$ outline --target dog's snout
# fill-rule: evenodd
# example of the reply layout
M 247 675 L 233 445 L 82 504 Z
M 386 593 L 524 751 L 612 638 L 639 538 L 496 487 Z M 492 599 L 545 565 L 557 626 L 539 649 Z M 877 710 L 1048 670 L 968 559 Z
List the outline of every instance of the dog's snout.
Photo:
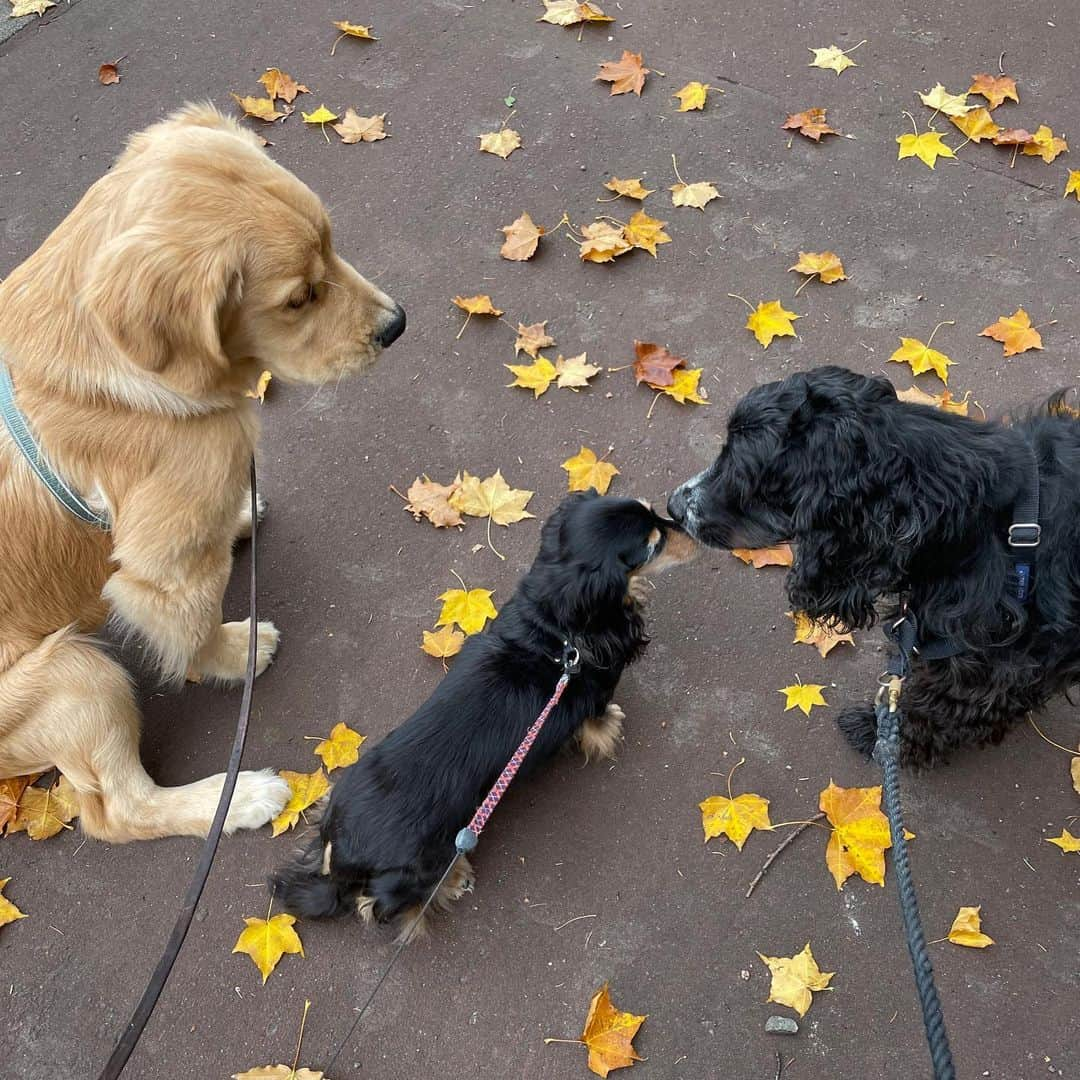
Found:
M 687 489 L 687 485 L 684 484 L 674 491 L 669 499 L 667 507 L 668 513 L 673 520 L 681 524 L 685 521 L 687 511 L 689 503 L 689 493 Z
M 398 303 L 387 321 L 377 332 L 378 341 L 381 347 L 385 348 L 392 344 L 404 331 L 406 324 L 406 312 Z

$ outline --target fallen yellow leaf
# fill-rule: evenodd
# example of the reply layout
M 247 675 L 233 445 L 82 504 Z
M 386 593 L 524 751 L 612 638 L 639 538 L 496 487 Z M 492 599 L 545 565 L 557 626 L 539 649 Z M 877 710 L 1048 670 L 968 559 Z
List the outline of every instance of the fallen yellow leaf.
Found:
M 326 774 L 320 768 L 309 774 L 283 770 L 278 774 L 288 783 L 290 790 L 290 799 L 281 812 L 272 820 L 272 836 L 277 836 L 295 826 L 300 819 L 302 813 L 328 793 L 330 786 Z
M 638 211 L 629 220 L 624 231 L 624 239 L 633 247 L 648 251 L 655 259 L 657 245 L 671 242 L 671 237 L 663 231 L 663 227 L 667 223 L 651 217 L 642 211 Z
M 245 396 L 259 401 L 260 403 L 264 403 L 266 393 L 272 379 L 272 373 L 268 370 L 263 370 L 259 376 L 254 388 L 245 392 Z
M 561 466 L 568 474 L 568 491 L 584 491 L 594 488 L 600 496 L 606 494 L 614 476 L 619 475 L 619 470 L 611 463 L 598 458 L 590 448 L 582 446 L 578 454 L 564 461 Z
M 796 336 L 793 326 L 793 320 L 803 317 L 783 308 L 778 300 L 769 302 L 759 302 L 757 307 L 747 318 L 746 329 L 751 331 L 762 346 L 767 348 L 776 337 L 785 336 Z
M 987 109 L 980 107 L 963 116 L 950 117 L 952 123 L 972 141 L 979 144 L 983 138 L 993 139 L 1001 130 Z
M 78 802 L 75 790 L 66 777 L 61 776 L 52 787 L 27 787 L 22 795 L 14 819 L 8 824 L 7 834 L 26 832 L 32 840 L 39 841 L 51 838 L 62 830 L 71 828 L 70 822 L 78 815 Z
M 545 229 L 535 224 L 528 213 L 522 213 L 513 223 L 500 229 L 507 237 L 500 249 L 500 255 L 505 259 L 512 261 L 524 261 L 530 259 L 536 252 L 539 240 L 545 234 Z
M 776 691 L 785 695 L 786 699 L 784 712 L 796 708 L 800 709 L 807 717 L 814 706 L 826 706 L 827 704 L 821 693 L 825 686 L 818 684 L 807 684 L 797 683 Z
M 321 105 L 311 113 L 302 112 L 302 118 L 304 123 L 311 124 L 324 124 L 338 119 L 338 115 L 330 110 L 325 105 Z
M 586 22 L 604 23 L 613 21 L 612 17 L 608 16 L 598 7 L 588 2 L 579 2 L 579 0 L 543 0 L 546 9 L 545 14 L 537 20 L 564 27 Z
M 770 970 L 772 977 L 768 1001 L 794 1008 L 802 1018 L 813 1003 L 812 992 L 831 989 L 829 984 L 836 972 L 822 972 L 812 954 L 811 947 L 808 942 L 801 952 L 792 957 L 772 957 L 759 953 L 759 957 Z
M 486 294 L 478 294 L 472 297 L 454 296 L 451 302 L 467 313 L 467 317 L 457 335 L 459 339 L 473 316 L 478 315 L 497 317 L 502 315 L 503 311 L 494 307 L 491 297 Z
M 948 368 L 954 363 L 948 356 L 917 339 L 901 337 L 901 347 L 888 357 L 890 361 L 908 363 L 914 376 L 932 370 L 933 370 L 944 383 L 948 383 Z
M 257 1067 L 232 1075 L 232 1080 L 324 1080 L 324 1072 L 296 1066 L 300 1056 L 306 1019 L 311 1006 L 311 1001 L 306 999 L 300 1027 L 300 1033 L 292 1066 L 281 1065 L 268 1065 Z
M 481 631 L 488 620 L 497 618 L 497 611 L 491 601 L 493 591 L 477 588 L 472 590 L 458 589 L 447 590 L 437 598 L 443 603 L 436 627 L 457 625 L 467 637 Z
M 836 626 L 826 625 L 812 619 L 804 612 L 787 612 L 788 616 L 793 619 L 795 635 L 792 643 L 804 643 L 815 647 L 823 659 L 837 645 L 844 643 L 854 646 L 854 640 L 851 632 L 844 632 Z
M 928 393 L 915 386 L 906 390 L 897 392 L 897 399 L 908 403 L 926 405 L 959 415 L 968 416 L 971 395 L 971 391 L 967 391 L 962 399 L 953 399 L 951 392 L 946 389 L 940 394 L 936 395 Z
M 826 862 L 839 891 L 852 873 L 857 873 L 868 883 L 884 885 L 885 863 L 884 851 L 892 846 L 888 819 L 880 809 L 882 788 L 876 787 L 843 789 L 830 780 L 829 786 L 820 793 L 819 805 L 833 829 L 826 851 Z
M 817 275 L 822 284 L 828 284 L 847 279 L 840 259 L 835 253 L 828 251 L 817 253 L 800 251 L 797 263 L 788 269 L 812 276 Z
M 708 92 L 712 87 L 697 81 L 692 81 L 672 95 L 680 100 L 679 112 L 685 112 L 693 110 L 703 110 L 705 106 Z
M 814 54 L 814 58 L 808 66 L 815 66 L 820 68 L 834 70 L 838 75 L 848 68 L 856 65 L 837 45 L 831 45 L 827 47 L 808 49 Z
M 11 879 L 11 877 L 0 879 L 0 927 L 7 925 L 13 922 L 27 917 L 27 915 L 23 912 L 13 903 L 9 899 L 2 895 L 5 888 Z
M 705 206 L 714 199 L 720 198 L 720 194 L 713 184 L 708 182 L 697 182 L 689 184 L 678 182 L 670 187 L 672 202 L 675 207 L 693 207 L 704 211 Z
M 340 40 L 345 37 L 368 41 L 373 41 L 377 40 L 371 32 L 371 27 L 358 24 L 353 24 L 346 21 L 334 21 L 333 26 L 341 32 L 331 48 L 331 55 L 333 55 Z
M 631 1043 L 648 1015 L 636 1015 L 616 1009 L 611 1000 L 607 983 L 593 996 L 581 1040 L 589 1049 L 588 1068 L 595 1074 L 605 1078 L 614 1069 L 632 1066 L 633 1062 L 642 1060 Z
M 604 184 L 605 188 L 612 191 L 621 196 L 643 200 L 656 189 L 645 189 L 641 182 L 641 178 L 623 179 L 614 177 Z
M 241 97 L 233 92 L 231 95 L 242 110 L 245 116 L 262 120 L 266 122 L 273 122 L 288 116 L 291 110 L 278 111 L 272 98 L 259 98 L 252 96 Z
M 525 509 L 534 492 L 526 489 L 511 489 L 499 470 L 483 480 L 466 472 L 455 481 L 459 488 L 449 499 L 451 506 L 470 516 L 485 517 L 499 525 L 506 526 L 534 516 Z
M 343 722 L 339 722 L 334 726 L 327 740 L 320 741 L 313 752 L 322 759 L 327 774 L 337 768 L 350 766 L 359 760 L 359 748 L 366 739 Z
M 536 399 L 545 393 L 557 376 L 556 367 L 548 360 L 540 355 L 532 364 L 524 365 L 503 364 L 516 377 L 509 387 L 520 387 L 532 390 Z
M 671 372 L 672 382 L 668 385 L 655 387 L 659 393 L 670 397 L 678 403 L 683 404 L 690 402 L 703 405 L 709 404 L 704 390 L 698 386 L 703 369 L 678 368 Z
M 937 157 L 954 158 L 955 154 L 949 146 L 943 143 L 941 134 L 936 131 L 928 131 L 918 135 L 912 134 L 906 134 L 896 138 L 899 147 L 898 154 L 898 160 L 916 156 L 930 168 L 934 169 Z
M 423 631 L 422 651 L 429 655 L 445 660 L 459 653 L 465 642 L 465 635 L 448 624 L 435 631 Z
M 995 943 L 994 940 L 981 931 L 981 920 L 980 916 L 981 906 L 969 907 L 961 906 L 946 938 L 951 942 L 958 945 L 975 948 L 984 948 Z
M 561 388 L 567 388 L 576 392 L 582 387 L 589 386 L 589 380 L 601 372 L 601 368 L 587 362 L 587 353 L 583 353 L 576 357 L 564 358 L 560 355 L 556 360 L 555 367 L 557 374 L 557 386 Z
M 270 99 L 280 98 L 288 103 L 292 103 L 299 93 L 310 93 L 309 89 L 304 85 L 297 82 L 289 75 L 275 67 L 267 69 L 258 80 L 265 88 Z
M 1074 194 L 1077 200 L 1080 201 L 1080 170 L 1071 170 L 1068 175 L 1063 197 L 1067 197 L 1070 194 Z
M 511 153 L 522 146 L 520 134 L 514 129 L 503 128 L 498 131 L 484 134 L 480 136 L 480 150 L 500 157 L 505 160 Z
M 547 319 L 541 322 L 529 325 L 525 325 L 519 322 L 517 329 L 518 336 L 514 345 L 515 356 L 522 351 L 535 359 L 539 354 L 540 350 L 555 345 L 555 340 L 546 331 Z
M 772 828 L 769 816 L 769 800 L 752 793 L 744 793 L 736 797 L 712 796 L 699 803 L 705 841 L 726 834 L 741 852 L 746 840 L 754 829 L 767 830 Z
M 1080 839 L 1072 835 L 1068 830 L 1062 829 L 1061 836 L 1053 838 L 1047 838 L 1047 842 L 1057 846 L 1065 853 L 1080 852 Z
M 246 928 L 240 934 L 232 952 L 249 955 L 262 975 L 263 985 L 281 958 L 285 953 L 304 955 L 302 943 L 293 927 L 296 921 L 293 915 L 282 913 L 267 919 L 245 917 Z
M 626 240 L 624 228 L 613 224 L 605 220 L 598 220 L 581 228 L 581 233 L 584 239 L 579 242 L 580 258 L 584 261 L 599 263 L 609 262 L 632 249 L 630 243 Z
M 1022 154 L 1030 156 L 1039 156 L 1047 163 L 1053 162 L 1060 153 L 1068 151 L 1068 145 L 1064 139 L 1054 136 L 1052 131 L 1047 125 L 1040 125 L 1032 137 L 1031 141 L 1022 146 Z
M 975 107 L 967 103 L 967 94 L 950 94 L 940 82 L 934 86 L 932 90 L 918 95 L 923 104 L 949 117 L 955 117 L 964 116 Z
M 20 18 L 31 14 L 41 16 L 48 9 L 56 5 L 54 0 L 11 0 L 12 6 L 10 13 L 10 18 Z
M 20 799 L 27 787 L 39 778 L 40 774 L 29 774 L 17 777 L 0 779 L 0 834 L 16 818 Z
M 406 493 L 407 502 L 404 509 L 413 514 L 415 520 L 420 521 L 424 516 L 437 528 L 450 527 L 462 525 L 463 521 L 459 511 L 450 505 L 449 499 L 458 489 L 457 483 L 442 485 L 432 481 L 425 474 L 423 478 L 417 477 Z

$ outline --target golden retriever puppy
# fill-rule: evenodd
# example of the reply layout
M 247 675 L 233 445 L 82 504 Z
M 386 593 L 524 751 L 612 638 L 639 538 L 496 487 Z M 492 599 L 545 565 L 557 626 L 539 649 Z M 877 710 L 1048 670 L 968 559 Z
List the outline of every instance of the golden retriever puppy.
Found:
M 173 789 L 157 786 L 138 757 L 140 720 L 127 674 L 90 635 L 108 619 L 144 640 L 164 677 L 236 683 L 245 675 L 249 623 L 221 621 L 233 541 L 250 529 L 248 465 L 260 428 L 253 401 L 245 396 L 263 368 L 284 380 L 318 383 L 365 369 L 404 329 L 404 311 L 334 252 L 327 213 L 311 190 L 264 154 L 256 137 L 209 106 L 189 106 L 132 138 L 127 149 L 32 256 L 0 284 L 0 357 L 14 385 L 14 400 L 54 473 L 108 522 L 100 529 L 71 514 L 40 480 L 4 424 L 0 424 L 0 777 L 59 767 L 77 790 L 83 826 L 90 835 L 114 842 L 207 832 L 221 791 L 221 774 Z M 260 826 L 280 811 L 289 794 L 285 781 L 268 771 L 241 773 L 225 829 Z M 258 624 L 258 673 L 270 663 L 279 639 L 272 622 Z

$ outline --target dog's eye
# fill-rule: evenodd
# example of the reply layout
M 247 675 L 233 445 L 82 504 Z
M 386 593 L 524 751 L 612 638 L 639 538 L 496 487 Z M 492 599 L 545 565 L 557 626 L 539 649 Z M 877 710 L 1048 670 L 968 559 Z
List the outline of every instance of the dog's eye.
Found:
M 294 296 L 289 299 L 287 306 L 292 309 L 299 309 L 312 302 L 317 298 L 317 294 L 313 285 L 308 285 L 305 292 L 298 296 Z

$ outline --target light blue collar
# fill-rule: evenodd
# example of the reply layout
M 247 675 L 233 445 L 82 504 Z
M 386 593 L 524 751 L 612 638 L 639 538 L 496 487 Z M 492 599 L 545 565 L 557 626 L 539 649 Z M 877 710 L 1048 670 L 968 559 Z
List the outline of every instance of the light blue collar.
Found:
M 32 470 L 53 495 L 68 511 L 81 520 L 103 531 L 110 531 L 111 523 L 107 513 L 97 513 L 56 474 L 49 464 L 33 435 L 25 417 L 19 409 L 15 400 L 14 387 L 7 367 L 0 358 L 0 414 L 16 445 L 26 459 Z

